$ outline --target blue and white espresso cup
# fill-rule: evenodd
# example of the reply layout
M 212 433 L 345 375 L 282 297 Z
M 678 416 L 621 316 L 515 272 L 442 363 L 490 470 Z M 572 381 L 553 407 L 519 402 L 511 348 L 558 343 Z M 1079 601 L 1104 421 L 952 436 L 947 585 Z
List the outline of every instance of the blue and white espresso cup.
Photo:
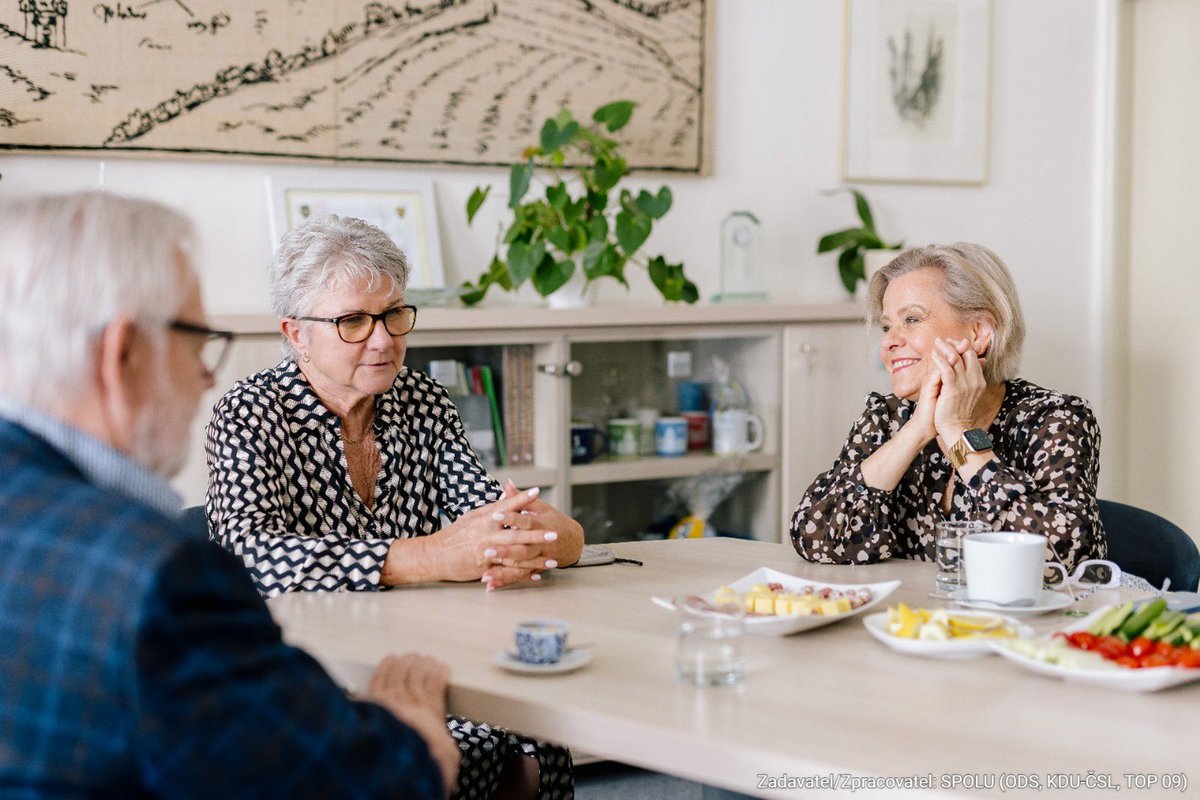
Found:
M 515 634 L 516 656 L 521 662 L 529 664 L 555 664 L 560 660 L 565 652 L 569 628 L 565 621 L 551 619 L 522 621 L 516 625 Z

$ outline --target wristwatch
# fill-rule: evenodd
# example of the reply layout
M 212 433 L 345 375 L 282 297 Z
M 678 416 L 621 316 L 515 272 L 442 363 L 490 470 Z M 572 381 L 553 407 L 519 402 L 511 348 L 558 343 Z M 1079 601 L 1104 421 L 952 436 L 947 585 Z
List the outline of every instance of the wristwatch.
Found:
M 974 428 L 964 432 L 961 438 L 952 445 L 946 453 L 953 468 L 957 469 L 965 463 L 969 452 L 981 452 L 993 449 L 994 444 L 992 439 L 984 429 Z

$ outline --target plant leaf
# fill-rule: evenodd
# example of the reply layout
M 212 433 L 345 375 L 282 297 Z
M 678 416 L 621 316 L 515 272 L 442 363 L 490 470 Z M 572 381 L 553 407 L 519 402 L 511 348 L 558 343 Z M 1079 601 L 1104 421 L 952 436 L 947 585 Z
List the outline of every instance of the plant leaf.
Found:
M 469 225 L 471 224 L 475 215 L 490 193 L 491 185 L 484 187 L 476 187 L 471 194 L 467 203 L 466 209 Z
M 863 224 L 864 228 L 875 234 L 875 225 L 869 204 L 864 195 L 851 187 L 849 190 L 853 194 L 858 215 Z
M 560 181 L 559 183 L 548 186 L 546 190 L 546 198 L 550 205 L 557 210 L 562 211 L 569 201 L 569 195 L 566 185 Z
M 608 202 L 608 197 L 607 193 L 593 191 L 590 188 L 587 193 L 587 201 L 597 213 L 602 212 L 607 208 Z
M 651 195 L 648 191 L 642 190 L 638 195 L 636 201 L 637 208 L 655 220 L 659 219 L 669 211 L 672 203 L 672 194 L 668 187 L 662 186 L 657 195 Z
M 875 248 L 879 247 L 883 244 L 872 232 L 862 228 L 850 228 L 825 235 L 819 240 L 817 252 L 822 253 L 846 246 Z
M 572 252 L 572 241 L 569 229 L 558 227 L 553 228 L 546 228 L 543 232 L 548 242 L 556 247 L 564 254 L 568 254 Z
M 637 251 L 650 235 L 652 227 L 652 222 L 650 218 L 641 214 L 631 214 L 624 210 L 618 213 L 616 220 L 616 236 L 619 244 L 626 255 L 631 255 Z
M 649 262 L 648 267 L 652 281 L 666 300 L 671 301 L 682 301 L 693 303 L 699 299 L 699 293 L 697 287 L 684 274 L 682 263 L 676 264 L 669 264 L 661 255 L 655 257 Z
M 865 276 L 865 270 L 862 253 L 858 246 L 845 249 L 839 256 L 838 261 L 839 275 L 844 286 L 849 293 L 853 294 L 857 281 Z
M 543 259 L 545 255 L 545 240 L 539 239 L 532 243 L 516 241 L 509 246 L 508 255 L 508 271 L 511 277 L 514 288 L 518 288 L 532 275 L 535 268 Z
M 570 279 L 576 267 L 572 259 L 557 261 L 547 253 L 537 267 L 532 277 L 533 285 L 542 296 L 548 295 L 560 288 Z
M 515 209 L 529 188 L 534 169 L 534 163 L 532 159 L 527 160 L 513 165 L 510 172 L 510 196 L 508 205 L 509 209 Z
M 606 261 L 611 245 L 602 239 L 598 239 L 588 243 L 583 252 L 582 263 L 585 275 L 590 279 L 594 279 L 608 273 Z
M 594 170 L 596 188 L 599 192 L 608 193 L 628 171 L 625 159 L 618 157 L 602 157 L 597 159 Z
M 579 129 L 579 124 L 570 118 L 568 113 L 568 120 L 564 122 L 553 119 L 547 119 L 540 132 L 540 139 L 542 151 L 553 158 L 557 153 L 561 159 L 561 149 L 572 141 Z
M 623 100 L 607 104 L 597 109 L 593 115 L 593 120 L 605 126 L 609 132 L 614 132 L 624 127 L 629 121 L 633 112 L 635 105 L 632 101 Z
M 589 233 L 590 240 L 606 240 L 609 230 L 607 219 L 602 214 L 597 214 L 588 221 L 587 225 Z
M 472 284 L 468 281 L 464 281 L 460 286 L 464 291 L 460 294 L 460 298 L 463 304 L 467 306 L 472 306 L 484 299 L 489 285 L 482 277 L 478 286 Z

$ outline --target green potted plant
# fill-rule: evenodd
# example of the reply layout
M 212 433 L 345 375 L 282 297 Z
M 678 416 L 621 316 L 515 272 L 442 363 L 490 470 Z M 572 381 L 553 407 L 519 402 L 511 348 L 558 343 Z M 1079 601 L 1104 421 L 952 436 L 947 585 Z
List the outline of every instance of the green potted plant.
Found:
M 666 300 L 694 303 L 699 295 L 696 286 L 685 276 L 682 263 L 669 263 L 661 254 L 649 259 L 636 256 L 657 221 L 671 208 L 672 194 L 665 185 L 655 194 L 642 190 L 636 195 L 618 185 L 629 172 L 626 160 L 618 153 L 618 143 L 607 136 L 627 125 L 635 106 L 628 100 L 603 105 L 592 114 L 593 126 L 581 125 L 566 108 L 544 122 L 538 144 L 525 149 L 523 160 L 510 168 L 508 207 L 514 215 L 486 272 L 474 283 L 464 281 L 462 299 L 467 306 L 480 302 L 493 284 L 513 292 L 528 280 L 539 294 L 546 297 L 567 284 L 579 269 L 588 283 L 607 275 L 628 287 L 624 269 L 630 261 L 646 268 L 652 282 Z M 466 210 L 469 225 L 489 195 L 491 187 L 476 187 L 468 199 Z
M 865 259 L 867 251 L 876 250 L 896 251 L 903 247 L 903 241 L 888 245 L 877 231 L 869 203 L 863 194 L 852 188 L 847 188 L 854 196 L 857 212 L 861 225 L 830 233 L 822 237 L 819 241 L 817 250 L 818 254 L 840 249 L 838 264 L 839 275 L 846 290 L 853 294 L 859 281 L 867 278 Z

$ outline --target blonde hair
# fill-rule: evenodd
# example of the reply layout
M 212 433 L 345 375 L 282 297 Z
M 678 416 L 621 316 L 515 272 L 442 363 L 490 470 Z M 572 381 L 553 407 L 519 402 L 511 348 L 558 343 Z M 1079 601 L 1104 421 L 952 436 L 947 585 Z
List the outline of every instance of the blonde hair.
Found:
M 997 383 L 1015 378 L 1019 371 L 1025 334 L 1025 325 L 1015 284 L 1010 273 L 999 257 L 989 249 L 977 244 L 961 242 L 948 245 L 932 245 L 905 250 L 871 277 L 868 288 L 868 307 L 871 324 L 878 325 L 882 317 L 883 297 L 889 283 L 902 275 L 923 268 L 934 268 L 942 273 L 942 292 L 946 301 L 964 322 L 988 321 L 995 327 L 983 369 L 987 383 Z

